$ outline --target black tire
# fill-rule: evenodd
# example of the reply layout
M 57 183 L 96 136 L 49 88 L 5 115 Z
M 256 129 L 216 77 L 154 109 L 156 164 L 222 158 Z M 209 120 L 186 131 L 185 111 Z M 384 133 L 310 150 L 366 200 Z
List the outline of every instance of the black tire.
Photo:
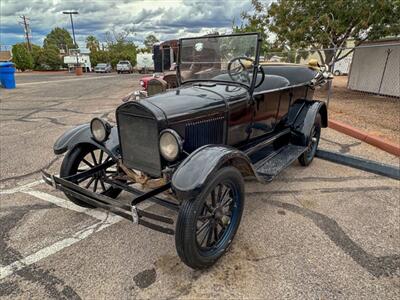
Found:
M 109 159 L 107 154 L 94 146 L 90 145 L 81 145 L 83 146 L 78 146 L 73 149 L 64 157 L 60 170 L 60 177 L 62 178 L 74 175 L 78 173 L 86 170 L 92 166 L 99 164 Z M 112 198 L 116 198 L 121 193 L 121 189 L 114 188 L 105 183 L 100 179 L 94 177 L 90 177 L 79 183 L 77 181 L 73 182 L 94 192 L 97 192 L 97 187 L 102 194 Z M 77 205 L 85 207 L 92 207 L 84 202 L 67 194 L 65 194 L 67 198 Z M 103 172 L 112 173 L 111 167 Z M 85 170 L 81 170 L 79 166 L 87 168 Z M 91 153 L 95 154 L 95 159 L 93 159 Z M 97 185 L 100 181 L 100 186 Z
M 229 248 L 239 226 L 244 206 L 244 181 L 240 172 L 235 167 L 225 167 L 218 171 L 212 180 L 206 185 L 203 191 L 197 198 L 190 200 L 184 200 L 181 206 L 178 217 L 176 227 L 175 241 L 177 252 L 182 261 L 188 266 L 194 269 L 204 269 L 213 265 Z M 205 247 L 202 246 L 206 242 Z
M 322 124 L 321 126 L 321 115 L 318 113 L 315 119 L 314 124 L 311 129 L 308 148 L 298 159 L 300 163 L 302 166 L 306 166 L 310 165 L 314 158 L 317 150 L 320 138 Z

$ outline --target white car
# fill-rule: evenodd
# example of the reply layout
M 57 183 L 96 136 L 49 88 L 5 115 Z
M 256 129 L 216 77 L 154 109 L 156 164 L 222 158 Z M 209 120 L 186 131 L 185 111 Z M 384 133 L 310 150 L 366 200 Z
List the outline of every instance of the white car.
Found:
M 133 68 L 130 62 L 130 61 L 125 60 L 123 61 L 119 61 L 116 67 L 117 71 L 117 73 L 122 73 L 124 72 L 131 73 L 133 72 Z
M 352 60 L 352 56 L 348 56 L 336 62 L 335 62 L 333 74 L 336 76 L 347 75 L 349 72 Z

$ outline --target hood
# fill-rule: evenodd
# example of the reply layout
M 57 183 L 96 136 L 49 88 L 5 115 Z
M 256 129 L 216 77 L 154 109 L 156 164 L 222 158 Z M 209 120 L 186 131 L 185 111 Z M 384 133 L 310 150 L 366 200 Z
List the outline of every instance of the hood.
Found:
M 164 113 L 167 120 L 184 117 L 190 117 L 203 114 L 207 111 L 218 112 L 226 112 L 227 102 L 248 97 L 248 92 L 244 87 L 228 86 L 229 88 L 227 92 L 227 85 L 217 84 L 207 84 L 207 86 L 195 86 L 197 85 L 186 86 L 141 100 L 139 101 L 149 103 L 157 107 Z

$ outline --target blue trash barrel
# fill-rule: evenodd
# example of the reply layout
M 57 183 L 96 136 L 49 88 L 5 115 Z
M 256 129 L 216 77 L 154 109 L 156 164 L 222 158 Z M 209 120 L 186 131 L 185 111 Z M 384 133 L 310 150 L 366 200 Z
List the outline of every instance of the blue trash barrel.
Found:
M 13 63 L 11 62 L 0 62 L 0 80 L 2 87 L 3 87 L 7 89 L 13 89 L 16 87 L 15 78 L 15 68 Z

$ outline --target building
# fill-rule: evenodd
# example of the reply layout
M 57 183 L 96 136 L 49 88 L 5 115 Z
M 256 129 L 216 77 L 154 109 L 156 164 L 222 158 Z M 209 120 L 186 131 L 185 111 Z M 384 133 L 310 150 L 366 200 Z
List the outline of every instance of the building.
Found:
M 352 90 L 373 93 L 379 95 L 398 97 L 400 98 L 400 38 L 395 38 L 391 39 L 384 39 L 376 41 L 365 42 L 359 47 L 355 49 L 351 66 L 347 87 Z
M 5 51 L 0 51 L 0 62 L 8 62 L 12 60 L 12 55 L 11 51 L 7 50 L 3 50 Z

